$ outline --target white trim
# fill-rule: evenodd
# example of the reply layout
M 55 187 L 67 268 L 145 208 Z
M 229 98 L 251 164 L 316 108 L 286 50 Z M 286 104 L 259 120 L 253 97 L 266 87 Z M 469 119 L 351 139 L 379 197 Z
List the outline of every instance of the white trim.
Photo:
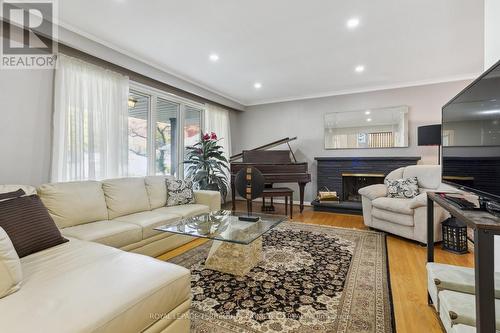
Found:
M 147 60 L 133 52 L 121 48 L 112 43 L 105 41 L 94 35 L 73 26 L 61 20 L 60 19 L 57 25 L 65 29 L 106 47 L 143 63 L 165 73 L 171 75 L 176 78 L 220 96 L 226 99 L 246 107 L 246 104 L 234 98 L 201 83 L 193 79 L 186 77 L 167 67 L 150 60 Z M 69 46 L 84 52 L 88 52 L 88 50 L 83 49 L 74 44 Z M 196 95 L 197 93 L 184 88 L 179 88 Z M 58 39 L 58 42 L 65 42 Z M 170 84 L 167 81 L 163 83 Z
M 336 96 L 378 91 L 412 87 L 459 81 L 466 80 L 471 80 L 476 78 L 482 73 L 472 73 L 470 74 L 466 74 L 446 77 L 440 78 L 416 81 L 410 82 L 406 82 L 361 88 L 357 89 L 351 89 L 327 92 L 323 93 L 298 96 L 293 96 L 281 98 L 261 100 L 253 103 L 245 104 L 245 106 L 254 106 L 275 103 L 287 102 L 310 99 Z
M 206 104 L 197 102 L 190 99 L 179 96 L 172 93 L 166 92 L 162 90 L 140 83 L 131 80 L 129 84 L 130 89 L 140 91 L 144 93 L 150 93 L 154 95 L 157 95 L 165 99 L 178 103 L 182 104 L 186 104 L 198 108 L 202 108 L 204 111 L 206 108 Z

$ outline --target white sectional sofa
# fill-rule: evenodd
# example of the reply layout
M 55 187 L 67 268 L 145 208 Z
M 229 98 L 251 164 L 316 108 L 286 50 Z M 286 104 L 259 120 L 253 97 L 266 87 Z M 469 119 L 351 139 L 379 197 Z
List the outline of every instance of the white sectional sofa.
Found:
M 166 207 L 165 177 L 147 177 L 105 180 L 101 182 L 92 181 L 40 185 L 37 191 L 62 233 L 70 242 L 21 258 L 23 281 L 19 291 L 0 299 L 0 332 L 18 333 L 33 332 L 65 333 L 70 332 L 115 332 L 126 333 L 189 332 L 190 321 L 187 315 L 191 304 L 190 273 L 187 269 L 152 258 L 189 241 L 190 238 L 153 231 L 154 227 L 175 221 L 187 216 L 220 209 L 220 196 L 218 192 L 204 191 L 195 192 L 196 204 Z
M 167 196 L 164 176 L 153 176 L 143 178 L 125 178 L 105 180 L 100 182 L 94 181 L 59 183 L 42 185 L 37 190 L 41 199 L 64 236 L 111 246 L 127 251 L 144 254 L 151 256 L 158 256 L 193 239 L 189 237 L 155 231 L 154 227 L 174 222 L 182 218 L 220 209 L 220 193 L 211 191 L 195 191 L 195 204 L 165 207 Z

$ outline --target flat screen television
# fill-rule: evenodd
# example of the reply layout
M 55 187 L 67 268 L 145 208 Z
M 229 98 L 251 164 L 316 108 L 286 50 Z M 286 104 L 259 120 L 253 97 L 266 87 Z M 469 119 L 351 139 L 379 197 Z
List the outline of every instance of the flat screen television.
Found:
M 498 62 L 461 92 L 442 108 L 442 134 L 443 158 L 442 181 L 467 191 L 475 193 L 487 200 L 500 201 L 500 62 Z

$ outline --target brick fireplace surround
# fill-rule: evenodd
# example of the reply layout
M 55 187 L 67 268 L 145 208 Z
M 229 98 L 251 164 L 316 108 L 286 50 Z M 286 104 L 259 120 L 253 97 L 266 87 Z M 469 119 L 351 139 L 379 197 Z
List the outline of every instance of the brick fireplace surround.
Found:
M 362 213 L 360 198 L 357 194 L 357 190 L 362 187 L 378 183 L 382 183 L 385 176 L 390 172 L 398 168 L 417 164 L 421 157 L 316 157 L 317 165 L 317 190 L 327 188 L 331 191 L 336 191 L 341 203 L 321 203 L 317 201 L 313 201 L 314 210 L 325 211 L 360 214 Z

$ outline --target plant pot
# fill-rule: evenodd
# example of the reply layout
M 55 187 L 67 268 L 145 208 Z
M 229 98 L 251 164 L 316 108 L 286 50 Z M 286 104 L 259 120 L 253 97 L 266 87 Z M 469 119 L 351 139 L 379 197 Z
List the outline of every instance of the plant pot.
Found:
M 219 188 L 217 184 L 213 183 L 212 184 L 208 184 L 202 189 L 204 190 L 219 191 Z

